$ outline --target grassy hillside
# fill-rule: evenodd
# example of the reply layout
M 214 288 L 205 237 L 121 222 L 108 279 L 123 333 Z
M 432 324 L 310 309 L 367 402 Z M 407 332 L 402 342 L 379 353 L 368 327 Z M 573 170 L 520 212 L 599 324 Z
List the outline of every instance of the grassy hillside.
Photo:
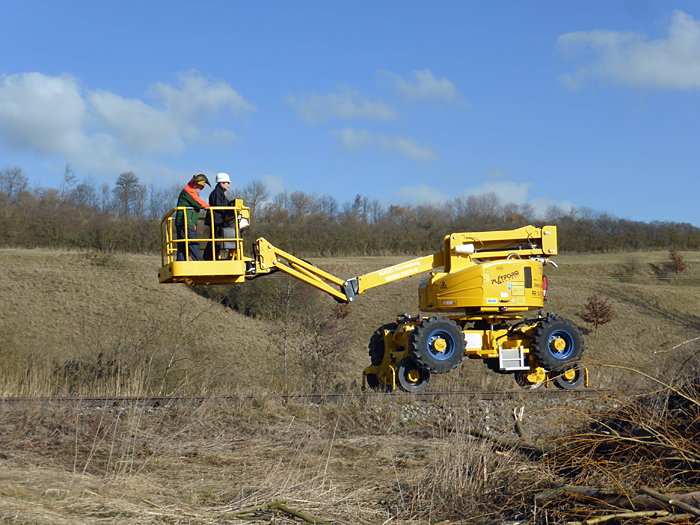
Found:
M 308 391 L 309 371 L 298 361 L 299 346 L 308 340 L 298 324 L 250 318 L 197 294 L 185 285 L 160 285 L 157 280 L 159 256 L 109 255 L 63 251 L 2 249 L 0 253 L 2 307 L 0 317 L 3 340 L 0 344 L 0 392 L 3 396 L 41 394 L 99 394 L 218 393 L 282 391 L 285 377 L 284 349 L 287 354 L 287 384 L 290 391 Z M 632 384 L 640 380 L 619 367 L 647 367 L 658 372 L 667 366 L 676 366 L 688 352 L 698 348 L 696 338 L 700 329 L 700 252 L 681 252 L 689 269 L 677 275 L 663 271 L 669 252 L 593 255 L 566 255 L 555 258 L 559 268 L 546 267 L 550 282 L 550 299 L 545 309 L 569 318 L 586 328 L 579 316 L 588 297 L 595 294 L 612 301 L 616 314 L 612 322 L 586 334 L 585 363 L 590 366 L 592 387 L 607 387 Z M 369 291 L 358 298 L 335 335 L 338 339 L 333 389 L 358 390 L 362 368 L 368 365 L 367 344 L 373 330 L 404 312 L 417 313 L 417 289 L 421 276 Z M 513 388 L 512 377 L 494 375 L 479 361 L 466 361 L 456 372 L 432 378 L 430 389 Z M 311 262 L 343 278 L 356 276 L 411 257 L 359 257 L 344 259 L 316 259 Z M 318 297 L 317 311 L 329 311 L 336 304 L 330 297 Z

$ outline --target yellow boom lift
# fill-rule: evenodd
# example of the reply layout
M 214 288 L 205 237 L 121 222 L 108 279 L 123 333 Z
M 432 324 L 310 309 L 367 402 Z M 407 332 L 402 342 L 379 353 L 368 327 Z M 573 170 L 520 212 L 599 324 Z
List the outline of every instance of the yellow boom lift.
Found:
M 551 313 L 546 315 L 541 312 L 547 297 L 547 281 L 543 268 L 557 252 L 557 232 L 555 226 L 534 227 L 528 226 L 513 230 L 449 234 L 444 239 L 443 251 L 349 279 L 340 279 L 274 246 L 261 237 L 253 245 L 254 257 L 245 257 L 241 229 L 249 223 L 250 211 L 239 198 L 231 206 L 211 209 L 224 211 L 232 219 L 222 238 L 215 238 L 213 233 L 199 242 L 224 242 L 220 258 L 205 261 L 177 260 L 177 246 L 192 239 L 174 239 L 174 219 L 177 208 L 168 213 L 161 222 L 162 267 L 159 271 L 160 283 L 184 282 L 195 285 L 235 284 L 260 275 L 280 271 L 309 284 L 345 303 L 353 303 L 356 297 L 370 289 L 426 272 L 431 272 L 419 285 L 419 309 L 426 314 L 415 316 L 404 314 L 377 329 L 368 343 L 371 365 L 363 371 L 363 385 L 375 389 L 393 391 L 398 387 L 407 392 L 419 392 L 426 388 L 431 374 L 447 373 L 457 367 L 465 357 L 483 360 L 493 372 L 513 375 L 520 387 L 533 388 L 552 383 L 561 388 L 572 389 L 588 383 L 588 371 L 580 362 L 584 348 L 583 335 L 574 322 Z M 539 312 L 529 318 L 524 314 L 534 311 Z

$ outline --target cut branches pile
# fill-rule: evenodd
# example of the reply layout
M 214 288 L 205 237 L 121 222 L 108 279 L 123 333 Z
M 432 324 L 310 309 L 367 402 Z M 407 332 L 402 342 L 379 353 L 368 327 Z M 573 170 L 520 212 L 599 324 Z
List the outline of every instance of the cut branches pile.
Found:
M 585 426 L 551 442 L 549 451 L 541 458 L 561 483 L 536 494 L 534 498 L 535 515 L 548 519 L 554 518 L 570 524 L 625 523 L 700 523 L 700 367 L 693 366 L 691 372 L 655 393 L 615 402 L 617 408 L 591 415 Z

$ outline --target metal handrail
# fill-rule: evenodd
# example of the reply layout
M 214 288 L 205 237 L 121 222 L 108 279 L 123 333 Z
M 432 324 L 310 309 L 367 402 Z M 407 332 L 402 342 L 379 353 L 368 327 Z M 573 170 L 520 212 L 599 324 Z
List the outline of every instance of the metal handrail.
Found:
M 178 244 L 192 242 L 206 243 L 211 242 L 220 242 L 235 243 L 235 248 L 229 250 L 229 260 L 241 260 L 243 256 L 243 246 L 238 219 L 241 211 L 241 207 L 233 206 L 215 206 L 207 209 L 215 211 L 232 211 L 232 216 L 230 220 L 231 228 L 235 229 L 235 237 L 217 237 L 214 225 L 214 218 L 211 212 L 197 220 L 210 228 L 210 235 L 206 237 L 197 237 L 196 241 L 189 238 L 189 229 L 184 227 L 184 239 L 177 238 L 175 231 L 175 217 L 178 212 L 182 212 L 184 221 L 186 210 L 195 210 L 191 207 L 174 207 L 164 215 L 160 223 L 161 245 L 161 262 L 163 266 L 176 261 Z M 185 261 L 189 261 L 189 250 L 185 249 Z M 212 261 L 215 256 L 215 250 L 212 250 Z M 205 220 L 208 216 L 209 221 Z

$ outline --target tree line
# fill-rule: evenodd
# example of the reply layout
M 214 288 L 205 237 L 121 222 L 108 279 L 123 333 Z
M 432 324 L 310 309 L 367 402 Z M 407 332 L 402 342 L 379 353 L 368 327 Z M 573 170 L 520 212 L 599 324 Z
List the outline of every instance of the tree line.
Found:
M 325 256 L 422 254 L 441 250 L 443 236 L 455 232 L 471 232 L 512 229 L 531 224 L 536 226 L 557 225 L 560 252 L 598 252 L 665 249 L 688 250 L 700 249 L 700 229 L 687 223 L 631 221 L 585 208 L 566 210 L 551 205 L 543 214 L 537 214 L 531 204 L 519 205 L 506 202 L 495 193 L 452 198 L 439 205 L 384 205 L 359 193 L 352 201 L 340 203 L 332 196 L 295 191 L 272 195 L 262 181 L 256 180 L 239 189 L 229 189 L 229 198 L 242 198 L 251 209 L 252 225 L 244 234 L 247 240 L 265 237 L 283 249 L 300 256 Z M 165 188 L 143 184 L 133 171 L 120 174 L 112 187 L 106 183 L 98 185 L 90 176 L 79 181 L 71 167 L 67 165 L 59 188 L 31 187 L 21 167 L 5 168 L 0 173 L 0 245 L 8 247 L 43 247 L 89 249 L 108 251 L 152 253 L 160 248 L 160 220 L 174 205 L 182 186 L 174 185 Z

